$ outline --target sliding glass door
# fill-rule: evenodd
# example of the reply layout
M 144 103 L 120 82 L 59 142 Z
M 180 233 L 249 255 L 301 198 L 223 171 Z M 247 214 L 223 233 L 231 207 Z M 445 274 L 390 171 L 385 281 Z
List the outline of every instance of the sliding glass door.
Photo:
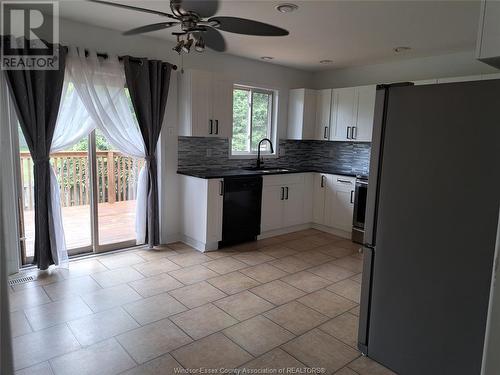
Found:
M 82 138 L 74 145 L 64 150 L 51 154 L 51 164 L 55 171 L 60 191 L 61 208 L 66 242 L 69 255 L 105 251 L 134 246 L 136 242 L 135 227 L 137 180 L 140 168 L 144 165 L 144 160 L 125 156 L 114 148 L 102 133 L 96 130 L 87 137 Z M 34 215 L 33 162 L 22 133 L 19 128 L 19 174 L 20 178 L 19 189 L 21 256 L 23 264 L 32 263 L 34 252 Z

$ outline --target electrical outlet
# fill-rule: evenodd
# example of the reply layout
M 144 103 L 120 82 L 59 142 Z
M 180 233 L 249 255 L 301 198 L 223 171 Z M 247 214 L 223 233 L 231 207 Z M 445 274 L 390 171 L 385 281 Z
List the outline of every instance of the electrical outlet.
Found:
M 212 155 L 212 149 L 206 149 L 206 157 L 211 157 Z

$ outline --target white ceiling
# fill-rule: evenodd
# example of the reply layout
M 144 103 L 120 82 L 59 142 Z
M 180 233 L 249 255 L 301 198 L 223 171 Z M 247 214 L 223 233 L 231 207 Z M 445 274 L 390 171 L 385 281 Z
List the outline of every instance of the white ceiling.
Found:
M 281 14 L 274 8 L 281 1 L 250 1 L 232 0 L 222 1 L 217 15 L 243 17 L 277 25 L 290 31 L 290 35 L 285 37 L 267 37 L 245 36 L 224 32 L 230 54 L 256 59 L 262 56 L 274 56 L 273 63 L 308 70 L 330 69 L 358 65 L 364 65 L 409 58 L 442 54 L 474 48 L 478 25 L 480 1 L 405 1 L 296 1 L 284 0 L 298 5 L 299 9 L 293 13 Z M 81 22 L 121 31 L 152 23 L 160 22 L 165 19 L 154 15 L 131 11 L 83 1 L 62 1 L 60 8 L 60 16 Z M 117 2 L 169 12 L 169 0 L 135 0 L 111 0 Z M 145 34 L 152 37 L 174 40 L 169 30 Z M 392 49 L 398 46 L 411 46 L 413 50 L 397 55 Z M 332 59 L 334 63 L 327 66 L 318 63 L 323 59 Z

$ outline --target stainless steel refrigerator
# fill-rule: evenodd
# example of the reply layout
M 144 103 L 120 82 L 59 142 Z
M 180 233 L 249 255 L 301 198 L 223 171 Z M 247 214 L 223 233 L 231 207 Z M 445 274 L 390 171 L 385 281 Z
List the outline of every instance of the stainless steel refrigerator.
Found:
M 500 204 L 500 80 L 415 86 L 411 84 L 381 85 L 377 90 L 365 227 L 363 272 L 358 346 L 363 353 L 401 375 L 480 374 Z

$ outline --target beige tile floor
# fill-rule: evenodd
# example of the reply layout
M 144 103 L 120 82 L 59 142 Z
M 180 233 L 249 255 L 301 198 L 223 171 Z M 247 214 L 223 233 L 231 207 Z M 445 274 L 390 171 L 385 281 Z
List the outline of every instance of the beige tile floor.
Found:
M 311 229 L 279 236 L 227 249 L 202 254 L 182 243 L 175 243 L 156 250 L 136 249 L 71 262 L 69 270 L 55 270 L 38 274 L 37 281 L 12 287 L 10 297 L 16 374 L 93 374 L 175 374 L 175 369 L 218 368 L 325 368 L 327 374 L 350 375 L 385 375 L 393 373 L 360 354 L 356 348 L 362 257 L 357 253 L 358 245 L 326 233 Z

